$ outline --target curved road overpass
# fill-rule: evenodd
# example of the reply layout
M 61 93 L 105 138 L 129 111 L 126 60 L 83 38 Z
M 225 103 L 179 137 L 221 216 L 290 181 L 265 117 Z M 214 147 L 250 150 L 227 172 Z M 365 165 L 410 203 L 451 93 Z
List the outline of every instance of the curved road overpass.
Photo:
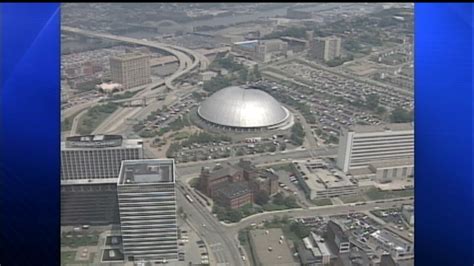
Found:
M 106 33 L 94 32 L 71 27 L 63 26 L 61 29 L 62 31 L 77 34 L 99 38 L 103 38 L 122 42 L 135 44 L 153 48 L 161 50 L 173 55 L 178 59 L 179 63 L 178 70 L 166 79 L 165 80 L 165 84 L 171 89 L 176 89 L 171 83 L 178 78 L 188 73 L 199 65 L 201 65 L 200 70 L 206 69 L 209 64 L 209 60 L 203 55 L 195 51 L 186 48 L 173 45 L 169 45 L 126 37 Z

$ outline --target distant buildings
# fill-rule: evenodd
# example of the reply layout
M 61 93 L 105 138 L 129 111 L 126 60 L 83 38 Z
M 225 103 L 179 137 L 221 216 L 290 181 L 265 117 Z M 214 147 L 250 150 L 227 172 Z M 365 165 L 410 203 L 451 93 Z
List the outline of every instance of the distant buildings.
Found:
M 86 136 L 78 136 L 68 137 L 65 142 L 61 142 L 61 181 L 69 181 L 77 183 L 88 183 L 91 178 L 93 180 L 98 179 L 110 179 L 115 180 L 119 173 L 121 162 L 125 160 L 143 159 L 143 141 L 140 139 L 124 139 L 119 135 L 88 135 Z
M 354 169 L 369 168 L 376 172 L 377 178 L 382 180 L 405 177 L 413 174 L 414 136 L 413 124 L 409 123 L 403 123 L 401 124 L 392 124 L 376 126 L 355 126 L 343 132 L 340 138 L 337 162 L 337 166 L 346 173 Z
M 202 81 L 208 81 L 217 76 L 218 74 L 216 72 L 210 71 L 206 71 L 201 73 L 200 74 Z
M 233 209 L 239 208 L 247 204 L 253 203 L 256 194 L 264 192 L 270 195 L 277 193 L 278 189 L 278 176 L 268 171 L 260 171 L 248 161 L 241 160 L 237 165 L 230 165 L 220 166 L 211 171 L 210 169 L 204 167 L 201 171 L 199 187 L 201 191 L 225 207 Z
M 341 40 L 339 37 L 331 36 L 332 37 L 315 38 L 310 41 L 310 52 L 311 56 L 318 60 L 325 61 L 330 61 L 341 56 Z
M 240 42 L 233 43 L 232 47 L 232 51 L 247 57 L 253 60 L 263 62 L 267 62 L 271 60 L 273 56 L 278 55 L 286 55 L 288 48 L 288 43 L 278 39 L 272 39 L 270 40 L 255 40 Z
M 150 59 L 148 55 L 137 53 L 126 53 L 126 54 L 115 56 L 110 57 L 110 65 L 111 77 L 112 81 L 122 84 L 124 89 L 128 89 L 146 84 L 151 83 L 151 78 Z
M 291 8 L 288 8 L 286 17 L 290 19 L 310 19 L 313 17 L 313 13 L 311 11 L 299 10 Z
M 147 261 L 164 262 L 177 259 L 178 252 L 177 235 L 177 229 L 175 179 L 175 168 L 174 161 L 169 159 L 145 160 L 124 161 L 120 170 L 117 186 L 119 205 L 121 233 L 122 233 L 124 255 L 130 260 L 135 261 L 145 260 Z

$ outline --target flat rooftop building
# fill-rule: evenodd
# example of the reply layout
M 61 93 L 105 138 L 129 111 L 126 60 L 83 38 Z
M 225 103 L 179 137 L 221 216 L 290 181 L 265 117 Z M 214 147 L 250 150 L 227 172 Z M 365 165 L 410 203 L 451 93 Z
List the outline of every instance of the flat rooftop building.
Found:
M 67 138 L 66 141 L 61 143 L 61 184 L 88 184 L 95 180 L 110 181 L 115 181 L 119 174 L 121 163 L 124 160 L 143 159 L 143 140 L 139 139 L 124 139 L 119 135 L 88 135 L 84 136 L 75 136 Z
M 346 173 L 357 168 L 367 168 L 371 164 L 376 164 L 385 161 L 391 161 L 403 159 L 408 159 L 414 157 L 414 129 L 412 123 L 402 123 L 398 124 L 391 124 L 376 126 L 355 126 L 343 131 L 339 143 L 337 162 L 337 166 Z
M 351 182 L 349 178 L 341 171 L 335 169 L 331 171 L 323 168 L 318 168 L 326 164 L 322 164 L 301 162 L 299 164 L 301 172 L 303 172 L 308 180 L 302 179 L 298 181 L 303 184 L 302 185 L 303 190 L 309 195 L 310 199 L 314 199 L 329 198 L 333 197 L 353 195 L 358 192 L 358 188 L 357 184 Z
M 151 75 L 150 60 L 148 55 L 137 53 L 126 53 L 126 54 L 115 56 L 110 57 L 110 67 L 111 77 L 112 81 L 122 84 L 124 89 L 128 89 L 146 84 L 151 83 Z
M 282 229 L 277 228 L 272 229 L 263 230 L 253 230 L 249 232 L 252 249 L 254 256 L 260 263 L 260 265 L 267 266 L 277 265 L 292 266 L 296 266 L 301 265 L 293 259 L 292 253 L 285 238 L 284 238 Z
M 157 159 L 153 160 L 143 160 L 123 161 L 117 184 L 121 231 L 122 232 L 124 255 L 130 260 L 141 261 L 139 260 L 158 262 L 163 262 L 177 260 L 178 254 L 175 179 L 175 165 L 173 159 Z

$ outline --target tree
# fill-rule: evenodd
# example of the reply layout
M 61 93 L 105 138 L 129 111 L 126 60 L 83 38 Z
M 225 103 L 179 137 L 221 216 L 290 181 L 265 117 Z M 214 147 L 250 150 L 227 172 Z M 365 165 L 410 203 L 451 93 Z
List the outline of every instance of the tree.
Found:
M 376 110 L 379 104 L 379 96 L 376 94 L 371 94 L 366 97 L 366 107 L 371 110 Z
M 382 106 L 378 106 L 375 111 L 378 115 L 382 115 L 386 112 L 386 108 Z
M 271 145 L 269 149 L 270 152 L 275 152 L 276 150 L 276 149 L 275 145 Z
M 262 78 L 261 73 L 257 64 L 255 65 L 254 66 L 253 71 L 254 77 L 257 79 L 255 80 L 260 80 Z
M 245 67 L 244 69 L 242 69 L 238 72 L 240 81 L 242 82 L 246 82 L 248 79 L 248 71 Z
M 263 191 L 259 193 L 258 192 L 255 199 L 255 203 L 259 205 L 262 205 L 267 204 L 270 199 L 270 198 L 267 192 Z
M 285 200 L 283 195 L 282 193 L 278 193 L 274 196 L 273 201 L 273 203 L 277 205 L 283 205 L 285 204 Z
M 302 239 L 308 236 L 310 233 L 311 232 L 309 228 L 303 225 L 302 223 L 298 222 L 292 222 L 290 226 L 290 230 L 297 236 L 301 239 Z
M 294 208 L 298 207 L 298 204 L 296 202 L 296 198 L 292 196 L 289 196 L 284 199 L 284 205 L 285 205 L 289 208 Z
M 409 122 L 413 121 L 413 111 L 410 112 L 402 108 L 398 107 L 392 111 L 390 118 L 392 123 L 402 123 Z
M 240 211 L 238 210 L 232 209 L 227 211 L 227 215 L 226 215 L 228 219 L 232 222 L 238 222 L 242 219 L 242 215 Z

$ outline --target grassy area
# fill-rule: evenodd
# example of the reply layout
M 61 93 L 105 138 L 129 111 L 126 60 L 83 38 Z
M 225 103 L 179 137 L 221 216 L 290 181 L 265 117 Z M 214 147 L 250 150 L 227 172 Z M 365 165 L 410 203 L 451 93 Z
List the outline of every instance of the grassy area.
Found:
M 96 245 L 98 244 L 99 236 L 96 234 L 83 235 L 81 234 L 70 234 L 68 235 L 64 234 L 61 238 L 61 245 L 70 247 L 75 248 L 82 246 L 91 246 Z
M 283 210 L 288 209 L 288 207 L 284 205 L 279 205 L 272 203 L 268 203 L 262 206 L 262 208 L 266 211 L 270 211 Z
M 404 197 L 410 197 L 414 195 L 414 190 L 412 189 L 403 190 L 389 191 L 383 191 L 379 189 L 375 188 L 371 188 L 366 192 L 366 196 L 371 200 L 389 199 L 393 198 Z
M 198 186 L 200 180 L 199 179 L 201 178 L 197 177 L 194 177 L 196 178 L 193 178 L 188 182 L 191 187 L 197 187 L 197 184 Z
M 61 121 L 61 132 L 68 131 L 70 131 L 71 130 L 73 121 L 76 116 L 83 111 L 79 111 Z
M 293 172 L 293 169 L 290 163 L 283 163 L 285 164 L 273 165 L 269 167 L 273 169 L 276 171 L 285 171 L 291 173 Z
M 190 135 L 190 133 L 186 132 L 178 132 L 174 134 L 173 137 L 174 139 L 178 141 L 184 139 L 188 138 Z
M 77 261 L 75 260 L 76 252 L 74 251 L 63 251 L 65 252 L 61 252 L 61 265 L 64 266 L 71 265 L 71 264 L 79 266 L 86 266 L 91 265 L 94 261 L 96 254 L 95 252 L 91 252 L 89 255 L 89 259 L 87 260 L 81 261 Z
M 332 205 L 331 199 L 320 199 L 316 200 L 312 200 L 311 202 L 316 205 L 319 206 L 323 206 Z
M 95 129 L 110 115 L 117 110 L 119 105 L 115 103 L 108 103 L 96 106 L 95 106 L 88 110 L 80 119 L 78 127 L 78 133 L 82 135 L 89 134 Z
M 363 197 L 359 195 L 355 195 L 353 196 L 345 196 L 339 197 L 342 202 L 347 203 L 363 202 L 367 200 Z
M 60 257 L 61 265 L 67 265 L 74 262 L 75 260 L 75 256 L 76 252 L 74 251 L 66 251 L 61 253 Z

